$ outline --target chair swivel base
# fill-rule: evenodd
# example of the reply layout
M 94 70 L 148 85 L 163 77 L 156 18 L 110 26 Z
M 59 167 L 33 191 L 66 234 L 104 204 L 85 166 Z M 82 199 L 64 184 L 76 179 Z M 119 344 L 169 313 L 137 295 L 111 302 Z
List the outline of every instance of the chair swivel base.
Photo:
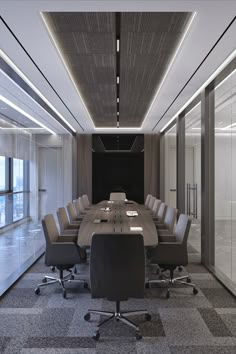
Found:
M 169 298 L 170 296 L 170 289 L 175 286 L 173 285 L 176 284 L 185 285 L 193 288 L 193 294 L 196 295 L 198 294 L 198 291 L 195 284 L 191 283 L 191 279 L 190 279 L 189 275 L 179 276 L 181 277 L 175 277 L 173 276 L 174 272 L 174 269 L 170 269 L 170 277 L 167 276 L 162 272 L 160 276 L 160 279 L 148 280 L 148 282 L 146 284 L 146 288 L 149 288 L 151 284 L 159 284 L 163 283 L 168 285 L 168 287 L 166 297 Z
M 93 337 L 94 340 L 99 340 L 100 336 L 99 330 L 101 326 L 110 321 L 114 318 L 115 319 L 122 322 L 136 330 L 135 331 L 135 336 L 137 340 L 138 340 L 142 339 L 142 335 L 138 326 L 133 322 L 127 318 L 128 316 L 139 315 L 145 315 L 145 319 L 148 321 L 152 320 L 151 319 L 151 315 L 145 310 L 130 311 L 122 312 L 120 310 L 120 303 L 118 300 L 116 303 L 116 309 L 114 312 L 110 311 L 94 310 L 89 309 L 87 313 L 85 314 L 84 319 L 87 321 L 89 321 L 91 317 L 91 314 L 94 314 L 108 316 L 108 318 L 107 318 L 98 324 L 97 328 Z
M 69 269 L 64 269 L 66 270 L 70 273 L 64 276 L 63 275 L 63 270 L 61 269 L 59 269 L 60 273 L 60 277 L 59 278 L 50 276 L 44 276 L 44 277 L 41 283 L 37 285 L 37 286 L 35 289 L 35 294 L 38 295 L 40 294 L 40 288 L 43 287 L 57 283 L 59 283 L 59 284 L 62 289 L 63 293 L 63 297 L 66 298 L 67 294 L 66 288 L 65 287 L 65 283 L 76 282 L 82 282 L 84 286 L 84 288 L 88 288 L 88 283 L 84 280 L 78 279 L 74 279 L 74 275 L 73 275 L 71 270 Z

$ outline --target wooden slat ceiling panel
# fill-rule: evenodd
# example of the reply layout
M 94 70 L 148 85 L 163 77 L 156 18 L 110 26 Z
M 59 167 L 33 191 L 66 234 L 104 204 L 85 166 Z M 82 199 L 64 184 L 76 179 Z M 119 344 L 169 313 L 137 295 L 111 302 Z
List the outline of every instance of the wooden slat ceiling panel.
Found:
M 116 127 L 117 119 L 117 101 L 116 78 L 117 74 L 116 61 L 116 13 L 56 13 L 52 12 L 44 14 L 57 41 L 64 57 L 94 122 L 97 127 Z M 191 14 L 187 13 L 120 13 L 120 88 L 119 119 L 120 127 L 137 127 L 141 125 L 146 113 L 184 31 Z
M 121 127 L 137 127 L 141 125 L 147 111 L 164 74 L 180 40 L 190 16 L 188 13 L 121 13 L 120 66 L 120 112 L 119 121 Z

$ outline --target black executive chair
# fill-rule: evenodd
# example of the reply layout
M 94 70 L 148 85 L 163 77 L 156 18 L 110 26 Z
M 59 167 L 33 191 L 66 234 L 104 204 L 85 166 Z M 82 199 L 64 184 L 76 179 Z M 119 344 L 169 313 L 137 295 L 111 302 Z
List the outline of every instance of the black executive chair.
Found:
M 52 214 L 47 214 L 42 221 L 42 225 L 46 242 L 45 259 L 45 264 L 48 266 L 52 266 L 56 267 L 59 271 L 59 278 L 50 276 L 44 276 L 42 283 L 38 284 L 34 292 L 38 295 L 40 294 L 40 287 L 47 286 L 55 283 L 59 283 L 62 288 L 63 292 L 63 297 L 66 298 L 66 290 L 64 286 L 65 283 L 74 281 L 79 282 L 83 282 L 85 288 L 89 287 L 85 280 L 75 279 L 71 272 L 71 268 L 76 264 L 86 261 L 86 253 L 77 244 L 77 236 L 60 236 L 53 216 Z M 70 273 L 63 277 L 63 271 L 66 270 Z
M 145 260 L 143 236 L 139 234 L 109 233 L 105 234 L 94 234 L 92 238 L 90 261 L 90 273 L 91 293 L 93 298 L 105 298 L 110 301 L 114 301 L 116 305 L 114 312 L 97 310 L 89 310 L 84 319 L 88 321 L 92 313 L 109 317 L 98 324 L 97 329 L 93 337 L 96 341 L 100 338 L 99 328 L 105 323 L 114 318 L 121 321 L 135 329 L 135 335 L 137 339 L 141 339 L 142 337 L 138 326 L 127 318 L 127 316 L 138 315 L 144 314 L 146 320 L 151 320 L 151 317 L 146 310 L 127 311 L 121 312 L 120 307 L 120 302 L 128 300 L 129 297 L 138 298 L 144 298 L 145 268 Z
M 170 289 L 175 283 L 188 286 L 193 288 L 193 293 L 195 296 L 198 292 L 195 284 L 191 283 L 191 280 L 188 274 L 180 277 L 174 277 L 174 270 L 178 267 L 182 266 L 186 266 L 188 262 L 187 241 L 191 224 L 191 220 L 186 214 L 181 214 L 179 217 L 174 234 L 170 235 L 165 235 L 165 242 L 159 242 L 157 246 L 153 249 L 149 251 L 149 256 L 151 259 L 151 263 L 158 264 L 161 269 L 165 271 L 168 270 L 170 275 L 169 277 L 165 276 L 163 271 L 161 274 L 161 279 L 149 280 L 146 284 L 147 289 L 152 283 L 164 283 L 168 285 L 168 288 L 166 297 L 169 298 L 170 294 Z

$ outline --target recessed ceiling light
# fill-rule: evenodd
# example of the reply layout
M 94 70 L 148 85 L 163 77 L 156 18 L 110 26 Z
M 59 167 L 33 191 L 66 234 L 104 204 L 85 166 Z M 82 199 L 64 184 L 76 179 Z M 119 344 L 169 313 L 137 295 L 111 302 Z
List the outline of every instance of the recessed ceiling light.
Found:
M 118 40 L 117 38 L 117 52 L 119 52 L 120 42 L 119 38 Z

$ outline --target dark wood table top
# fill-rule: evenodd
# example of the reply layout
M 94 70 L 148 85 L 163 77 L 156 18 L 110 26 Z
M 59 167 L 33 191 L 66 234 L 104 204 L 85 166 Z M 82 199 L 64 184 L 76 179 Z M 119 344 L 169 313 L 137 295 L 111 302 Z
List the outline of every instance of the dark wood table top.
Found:
M 90 246 L 93 233 L 111 233 L 115 232 L 132 233 L 139 233 L 143 235 L 144 239 L 144 246 L 155 246 L 158 242 L 157 231 L 152 218 L 152 213 L 143 206 L 136 203 L 119 201 L 104 201 L 91 207 L 86 213 L 80 226 L 78 237 L 78 246 Z M 137 212 L 137 216 L 128 216 L 127 213 L 133 215 L 132 211 Z

